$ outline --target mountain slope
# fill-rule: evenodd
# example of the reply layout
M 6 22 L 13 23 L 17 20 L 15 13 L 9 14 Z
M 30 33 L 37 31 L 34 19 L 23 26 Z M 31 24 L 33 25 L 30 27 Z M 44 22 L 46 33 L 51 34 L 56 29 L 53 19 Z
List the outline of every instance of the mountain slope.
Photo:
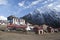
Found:
M 24 16 L 23 18 L 28 22 L 30 22 L 30 23 L 39 25 L 46 24 L 53 27 L 59 27 L 60 25 L 60 12 L 56 12 L 55 10 L 51 10 L 50 9 L 43 11 L 43 9 L 41 13 L 39 10 L 36 10 L 31 13 L 29 13 L 29 14 Z

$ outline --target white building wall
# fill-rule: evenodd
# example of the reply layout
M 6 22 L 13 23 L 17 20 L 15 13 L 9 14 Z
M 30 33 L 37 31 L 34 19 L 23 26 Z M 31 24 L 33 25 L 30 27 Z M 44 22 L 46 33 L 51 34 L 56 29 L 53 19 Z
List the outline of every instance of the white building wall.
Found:
M 20 20 L 20 24 L 25 25 L 25 20 L 21 19 Z
M 25 25 L 25 20 L 21 19 L 20 18 L 20 22 L 19 19 L 15 18 L 13 18 L 13 24 L 21 25 L 19 24 Z
M 13 24 L 15 24 L 15 21 L 13 17 Z

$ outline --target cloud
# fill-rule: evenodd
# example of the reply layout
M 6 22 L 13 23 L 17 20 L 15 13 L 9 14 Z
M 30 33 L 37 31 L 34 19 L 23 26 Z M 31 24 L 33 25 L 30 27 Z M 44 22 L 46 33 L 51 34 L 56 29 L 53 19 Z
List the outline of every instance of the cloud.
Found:
M 19 6 L 24 8 L 24 9 L 33 7 L 37 5 L 38 4 L 43 5 L 40 7 L 39 8 L 47 7 L 52 9 L 56 9 L 60 8 L 60 5 L 57 4 L 60 4 L 60 1 L 59 0 L 55 1 L 57 0 L 34 0 L 36 1 L 32 1 L 29 5 L 24 4 L 27 2 L 25 1 L 21 1 L 23 2 L 18 3 Z M 41 2 L 41 3 L 40 4 L 40 2 Z M 58 6 L 57 7 L 57 5 L 58 5 Z
M 21 1 L 23 2 L 18 3 L 19 6 L 24 7 L 24 5 L 25 1 Z
M 42 1 L 44 0 L 37 0 L 35 1 L 34 1 L 30 4 L 26 6 L 25 5 L 25 1 L 23 1 L 17 4 L 21 7 L 28 8 L 29 8 L 37 4 Z
M 57 0 L 56 2 L 50 3 L 48 6 L 48 7 L 53 8 L 58 8 L 56 9 L 60 8 L 60 1 L 58 2 Z
M 36 1 L 34 1 L 31 4 L 24 8 L 29 8 L 40 3 L 40 2 L 43 2 L 43 3 L 40 4 L 48 4 L 48 2 L 53 2 L 54 0 L 36 0 Z M 43 1 L 44 1 L 44 2 Z
M 38 1 L 34 1 L 30 4 L 32 5 L 30 6 L 38 4 L 41 0 L 36 0 Z
M 60 5 L 58 5 L 54 7 L 55 10 L 59 12 L 60 12 Z
M 50 1 L 55 1 L 53 0 L 47 0 Z
M 29 5 L 26 7 L 24 8 L 28 8 L 33 6 L 37 4 L 42 1 L 44 0 L 37 0 L 35 1 L 34 1 Z
M 52 2 L 51 4 L 47 5 L 50 7 L 53 6 Z
M 0 5 L 4 5 L 8 4 L 8 1 L 6 0 L 0 0 Z
M 60 12 L 60 1 L 58 0 L 54 0 L 48 1 L 46 0 L 46 4 L 44 1 L 42 4 L 44 5 L 42 5 L 43 6 L 36 8 L 40 10 L 40 13 L 43 9 L 44 12 L 45 8 L 47 10 L 52 9 L 50 10 L 55 10 L 56 12 Z M 45 3 L 45 4 L 44 4 L 44 3 Z
M 49 3 L 47 2 L 49 1 L 44 1 L 44 3 L 43 4 Z
M 44 6 L 46 10 L 46 7 L 52 10 L 54 10 L 58 12 L 60 12 L 60 1 L 59 0 L 55 1 L 52 0 L 50 1 L 54 1 L 48 4 L 44 4 L 46 5 L 42 6 L 43 9 Z
M 60 7 L 60 5 L 57 5 L 57 7 Z

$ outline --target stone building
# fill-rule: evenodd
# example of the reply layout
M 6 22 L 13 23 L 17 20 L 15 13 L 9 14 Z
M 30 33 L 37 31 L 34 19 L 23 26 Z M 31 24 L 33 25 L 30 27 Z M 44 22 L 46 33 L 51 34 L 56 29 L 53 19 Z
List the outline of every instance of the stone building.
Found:
M 21 18 L 20 19 L 20 24 L 22 25 L 26 25 L 25 22 L 25 20 Z
M 19 25 L 22 24 L 20 25 L 25 25 L 25 20 L 23 19 L 21 19 L 12 15 L 8 17 L 7 16 L 8 23 L 10 23 Z

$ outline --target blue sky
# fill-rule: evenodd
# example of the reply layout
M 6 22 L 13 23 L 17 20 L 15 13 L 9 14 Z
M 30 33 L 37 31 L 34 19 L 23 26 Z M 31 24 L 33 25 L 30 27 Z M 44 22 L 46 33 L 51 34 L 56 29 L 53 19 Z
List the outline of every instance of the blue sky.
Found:
M 10 15 L 14 15 L 18 17 L 21 17 L 28 14 L 28 13 L 32 12 L 36 9 L 40 10 L 42 8 L 47 7 L 53 9 L 53 8 L 57 10 L 58 12 L 60 8 L 60 0 L 0 0 L 0 16 L 3 16 L 8 17 Z

